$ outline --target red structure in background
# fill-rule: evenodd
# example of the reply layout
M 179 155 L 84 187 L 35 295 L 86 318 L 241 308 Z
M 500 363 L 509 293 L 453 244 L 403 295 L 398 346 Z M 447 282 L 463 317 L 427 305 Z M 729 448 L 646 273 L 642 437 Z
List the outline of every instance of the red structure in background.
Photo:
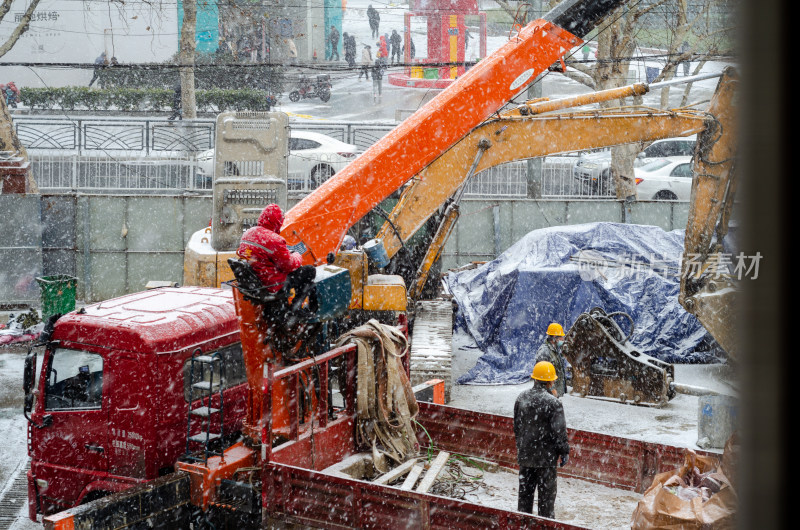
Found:
M 486 14 L 478 11 L 477 0 L 415 0 L 413 10 L 405 14 L 404 31 L 404 62 L 406 66 L 404 73 L 388 74 L 389 81 L 392 85 L 423 88 L 445 88 L 466 71 L 465 62 L 467 47 L 465 39 L 467 32 L 466 17 L 474 17 L 478 19 L 479 35 L 469 34 L 470 47 L 479 46 L 477 57 L 481 58 L 486 56 Z M 427 19 L 426 57 L 418 57 L 412 59 L 410 42 L 412 21 L 416 16 Z M 418 44 L 416 50 L 418 55 L 421 48 Z M 436 66 L 444 63 L 450 63 L 444 66 Z

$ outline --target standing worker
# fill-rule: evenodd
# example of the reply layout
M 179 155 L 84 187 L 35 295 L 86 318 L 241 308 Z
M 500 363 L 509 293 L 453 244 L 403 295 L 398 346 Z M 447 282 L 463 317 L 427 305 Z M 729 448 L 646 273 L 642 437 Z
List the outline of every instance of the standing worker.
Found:
M 367 14 L 370 27 L 372 34 L 372 38 L 376 38 L 379 34 L 379 28 L 380 16 L 376 9 L 373 8 L 372 5 L 368 5 Z
M 544 342 L 539 348 L 536 353 L 534 361 L 536 363 L 543 361 L 547 361 L 555 367 L 557 377 L 557 381 L 553 387 L 553 392 L 556 397 L 562 397 L 566 392 L 566 362 L 561 353 L 561 346 L 563 345 L 564 335 L 563 327 L 557 323 L 551 323 L 548 327 L 547 332 L 547 336 Z
M 559 462 L 562 467 L 568 463 L 569 447 L 564 413 L 562 403 L 550 393 L 557 378 L 555 368 L 550 362 L 542 361 L 535 365 L 531 376 L 534 381 L 534 386 L 520 394 L 515 403 L 514 410 L 514 430 L 519 468 L 518 512 L 532 513 L 534 496 L 538 489 L 538 516 L 543 517 L 554 518 L 557 489 L 557 466 Z

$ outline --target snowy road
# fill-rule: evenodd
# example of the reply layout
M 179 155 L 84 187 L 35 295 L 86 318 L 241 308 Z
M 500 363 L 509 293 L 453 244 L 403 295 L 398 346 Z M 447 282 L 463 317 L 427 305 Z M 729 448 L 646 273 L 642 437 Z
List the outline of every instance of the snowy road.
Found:
M 358 80 L 358 71 L 363 45 L 370 44 L 374 58 L 376 47 L 366 17 L 366 9 L 372 0 L 349 0 L 342 21 L 342 31 L 355 36 L 357 44 L 356 70 L 348 69 L 341 52 L 342 61 L 334 62 L 320 60 L 317 64 L 317 71 L 305 72 L 310 75 L 317 73 L 330 73 L 333 82 L 332 97 L 326 104 L 317 99 L 302 100 L 292 104 L 288 99 L 288 89 L 279 101 L 277 110 L 324 120 L 381 121 L 395 122 L 396 110 L 401 110 L 401 119 L 407 117 L 410 111 L 415 111 L 440 92 L 436 90 L 407 88 L 390 85 L 385 75 L 382 86 L 382 103 L 372 103 L 373 81 Z M 542 93 L 545 97 L 560 98 L 591 92 L 587 86 L 555 73 L 546 73 L 542 79 Z M 375 4 L 381 15 L 380 34 L 389 33 L 394 29 L 402 34 L 404 14 L 408 8 L 405 4 L 390 4 Z M 695 103 L 709 100 L 718 81 L 714 78 L 693 83 L 690 102 Z M 654 62 L 641 60 L 632 64 L 631 82 L 645 82 L 645 67 L 661 66 Z M 487 53 L 491 54 L 509 40 L 507 35 L 494 36 L 488 35 L 487 40 Z M 661 90 L 643 96 L 644 105 L 660 107 Z M 670 89 L 670 106 L 678 106 L 683 92 L 684 84 Z M 720 72 L 726 64 L 717 62 L 708 62 L 700 73 Z M 420 57 L 423 37 L 418 35 L 414 40 Z M 402 67 L 390 67 L 387 73 L 402 72 Z

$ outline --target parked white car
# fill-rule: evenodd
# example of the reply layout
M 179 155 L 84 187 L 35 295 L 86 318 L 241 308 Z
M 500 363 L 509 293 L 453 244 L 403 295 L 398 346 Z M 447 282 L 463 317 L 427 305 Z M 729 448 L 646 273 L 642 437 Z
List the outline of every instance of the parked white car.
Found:
M 644 150 L 638 153 L 634 162 L 634 167 L 640 167 L 654 160 L 668 157 L 689 156 L 693 155 L 696 142 L 696 135 L 691 136 L 668 138 L 654 141 Z M 573 170 L 574 177 L 583 183 L 591 182 L 596 185 L 610 179 L 611 152 L 608 148 L 600 151 L 586 153 L 581 155 Z
M 638 197 L 642 200 L 690 200 L 693 172 L 693 162 L 691 156 L 678 156 L 674 157 L 655 159 L 640 167 L 634 169 Z
M 291 130 L 289 141 L 288 176 L 288 190 L 313 190 L 341 169 L 358 155 L 358 146 L 351 144 L 345 143 L 324 134 L 309 131 Z M 206 188 L 210 188 L 214 169 L 214 148 L 200 153 L 197 158 L 198 165 L 197 186 Z

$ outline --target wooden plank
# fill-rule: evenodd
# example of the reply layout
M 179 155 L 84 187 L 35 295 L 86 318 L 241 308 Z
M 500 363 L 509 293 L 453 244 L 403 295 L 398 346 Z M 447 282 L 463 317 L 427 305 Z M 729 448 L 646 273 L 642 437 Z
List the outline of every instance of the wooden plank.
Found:
M 450 453 L 443 451 L 441 451 L 431 465 L 426 474 L 422 479 L 415 492 L 426 493 L 433 484 L 435 480 L 442 470 L 450 457 Z
M 409 491 L 413 488 L 424 469 L 423 465 L 419 464 L 413 465 L 413 467 L 401 487 L 402 490 L 407 490 Z
M 388 472 L 382 475 L 372 482 L 374 484 L 385 485 L 409 473 L 414 465 L 421 459 L 419 458 L 413 458 L 396 467 Z

